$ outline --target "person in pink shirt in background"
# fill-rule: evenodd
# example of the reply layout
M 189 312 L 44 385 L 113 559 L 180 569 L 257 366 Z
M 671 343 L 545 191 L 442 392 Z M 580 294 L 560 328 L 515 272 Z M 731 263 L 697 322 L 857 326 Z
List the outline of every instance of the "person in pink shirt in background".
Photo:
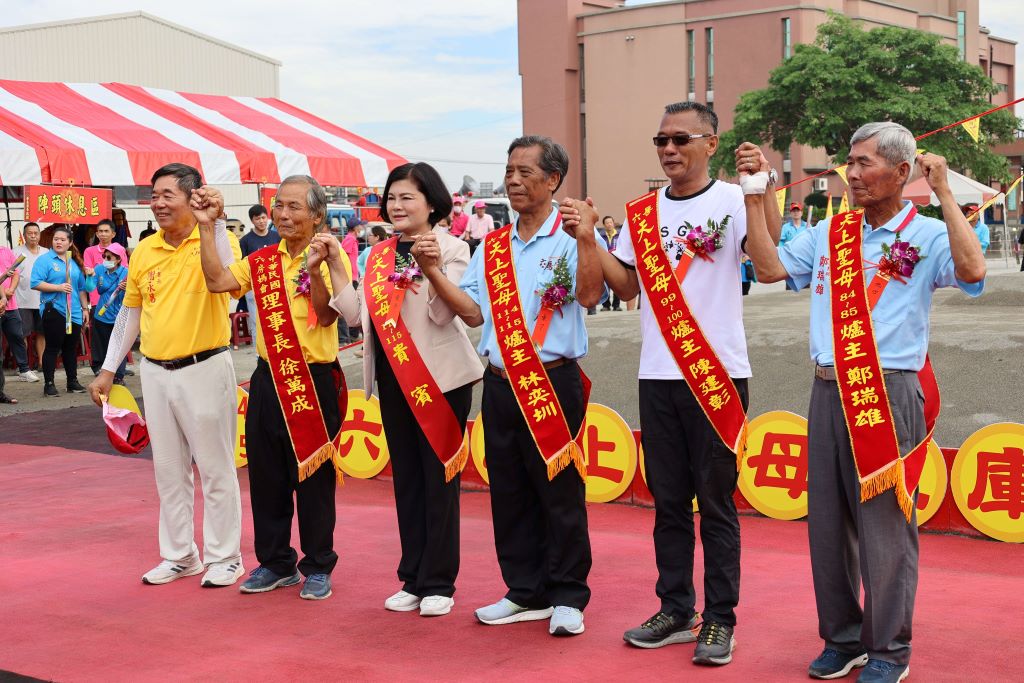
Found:
M 341 241 L 341 248 L 347 255 L 350 262 L 353 282 L 358 282 L 360 275 L 358 268 L 359 243 L 356 234 L 360 226 L 365 226 L 366 222 L 360 219 L 353 221 L 353 225 L 349 226 L 344 237 Z
M 478 199 L 473 205 L 474 213 L 468 219 L 467 229 L 461 237 L 470 245 L 471 255 L 479 245 L 489 231 L 494 230 L 494 221 L 492 217 L 486 213 L 486 203 Z
M 463 234 L 467 229 L 469 218 L 463 211 L 464 200 L 458 196 L 453 197 L 453 208 L 450 223 L 449 234 L 454 237 L 461 238 Z
M 101 266 L 104 259 L 104 251 L 113 242 L 115 235 L 114 223 L 108 219 L 103 219 L 97 224 L 95 233 L 98 243 L 85 249 L 83 253 L 83 262 L 88 275 L 94 273 L 97 266 Z M 94 307 L 98 304 L 99 296 L 98 291 L 89 292 L 90 305 Z M 101 365 L 104 359 L 100 357 L 99 364 Z

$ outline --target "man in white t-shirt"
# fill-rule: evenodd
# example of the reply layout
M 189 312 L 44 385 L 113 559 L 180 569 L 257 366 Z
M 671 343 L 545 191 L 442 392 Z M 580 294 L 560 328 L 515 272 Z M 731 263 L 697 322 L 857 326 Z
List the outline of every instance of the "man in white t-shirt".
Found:
M 655 502 L 654 542 L 659 576 L 655 590 L 662 604 L 654 616 L 624 634 L 625 642 L 648 649 L 675 643 L 697 642 L 693 662 L 720 666 L 731 661 L 739 588 L 740 529 L 733 497 L 737 480 L 735 442 L 727 446 L 707 415 L 715 414 L 715 404 L 697 398 L 680 369 L 682 350 L 671 351 L 637 272 L 638 260 L 645 270 L 682 276 L 681 290 L 693 319 L 724 369 L 723 381 L 731 380 L 738 398 L 730 408 L 736 425 L 742 426 L 748 400 L 747 381 L 751 374 L 743 326 L 740 272 L 747 225 L 743 194 L 739 186 L 710 178 L 708 164 L 718 145 L 716 114 L 703 104 L 684 102 L 667 106 L 654 142 L 669 185 L 653 196 L 627 204 L 627 214 L 642 200 L 650 203 L 647 220 L 657 219 L 655 241 L 637 259 L 632 225 L 627 215 L 615 252 L 602 258 L 606 281 L 624 301 L 640 295 L 642 344 L 639 371 L 639 408 L 647 481 Z M 695 535 L 692 501 L 696 495 L 700 511 L 700 533 L 705 557 L 703 615 L 697 613 L 693 573 Z M 562 209 L 566 227 L 581 223 L 587 229 L 599 216 L 590 204 L 566 199 Z M 652 285 L 659 299 L 672 296 L 672 287 Z M 781 216 L 769 221 L 777 240 Z M 650 251 L 659 241 L 668 258 Z M 678 270 L 687 248 L 688 270 Z
M 17 295 L 22 323 L 22 332 L 27 348 L 31 335 L 35 334 L 35 364 L 40 365 L 45 345 L 45 339 L 42 328 L 40 313 L 40 292 L 31 288 L 31 272 L 36 260 L 50 250 L 39 245 L 41 233 L 40 226 L 34 222 L 28 222 L 23 226 L 24 245 L 14 248 L 15 256 L 26 256 L 19 269 L 20 276 L 17 288 Z M 25 381 L 34 381 L 29 377 Z

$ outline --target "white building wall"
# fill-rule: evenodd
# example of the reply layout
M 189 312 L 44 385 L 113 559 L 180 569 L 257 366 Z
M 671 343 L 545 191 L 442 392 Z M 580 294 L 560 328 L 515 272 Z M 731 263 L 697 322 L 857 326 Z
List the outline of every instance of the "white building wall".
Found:
M 117 82 L 196 93 L 264 97 L 279 97 L 279 74 L 280 62 L 141 12 L 95 18 L 0 29 L 0 78 L 27 81 L 84 82 Z

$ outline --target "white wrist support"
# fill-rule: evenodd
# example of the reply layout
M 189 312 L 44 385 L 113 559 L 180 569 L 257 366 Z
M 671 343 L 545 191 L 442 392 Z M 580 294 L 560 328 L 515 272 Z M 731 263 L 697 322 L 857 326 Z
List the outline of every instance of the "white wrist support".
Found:
M 740 175 L 740 185 L 744 195 L 748 195 L 765 194 L 769 180 L 769 173 L 762 171 L 752 175 Z

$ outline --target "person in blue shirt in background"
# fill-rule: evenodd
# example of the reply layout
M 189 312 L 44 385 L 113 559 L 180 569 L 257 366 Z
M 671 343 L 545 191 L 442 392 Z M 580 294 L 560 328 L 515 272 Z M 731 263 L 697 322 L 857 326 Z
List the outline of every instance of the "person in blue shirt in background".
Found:
M 116 318 L 122 306 L 127 280 L 128 270 L 126 266 L 127 254 L 123 246 L 114 242 L 103 251 L 102 270 L 96 274 L 96 289 L 98 293 L 98 307 L 94 312 L 92 323 L 94 352 L 96 357 L 105 358 Z M 126 366 L 126 359 L 121 362 L 115 373 L 114 384 L 123 384 Z
M 58 225 L 53 229 L 51 250 L 38 258 L 33 267 L 31 277 L 31 287 L 40 292 L 40 311 L 46 343 L 42 361 L 45 381 L 44 396 L 58 396 L 54 381 L 57 355 L 62 356 L 67 382 L 67 393 L 85 393 L 86 389 L 77 380 L 77 350 L 82 326 L 88 324 L 89 308 L 88 292 L 95 290 L 95 281 L 91 269 L 85 269 L 80 255 L 72 244 L 72 230 L 64 225 Z M 67 305 L 69 297 L 71 305 L 70 318 L 72 323 L 70 334 L 65 330 L 68 317 Z M 70 279 L 67 275 L 70 266 Z
M 978 238 L 983 253 L 986 253 L 990 243 L 990 230 L 984 220 L 984 215 L 982 211 L 972 220 L 967 221 Z M 970 204 L 961 207 L 965 217 L 977 212 L 980 207 L 976 204 Z
M 789 218 L 782 225 L 779 243 L 780 246 L 784 245 L 796 237 L 800 231 L 810 227 L 810 225 L 802 220 L 802 204 L 795 202 L 789 206 Z
M 810 224 L 802 221 L 802 205 L 797 202 L 792 202 L 789 208 L 789 218 L 782 224 L 780 236 L 779 246 L 782 246 L 794 239 L 802 231 L 810 227 Z M 792 285 L 787 281 L 785 285 L 787 290 L 792 290 Z

